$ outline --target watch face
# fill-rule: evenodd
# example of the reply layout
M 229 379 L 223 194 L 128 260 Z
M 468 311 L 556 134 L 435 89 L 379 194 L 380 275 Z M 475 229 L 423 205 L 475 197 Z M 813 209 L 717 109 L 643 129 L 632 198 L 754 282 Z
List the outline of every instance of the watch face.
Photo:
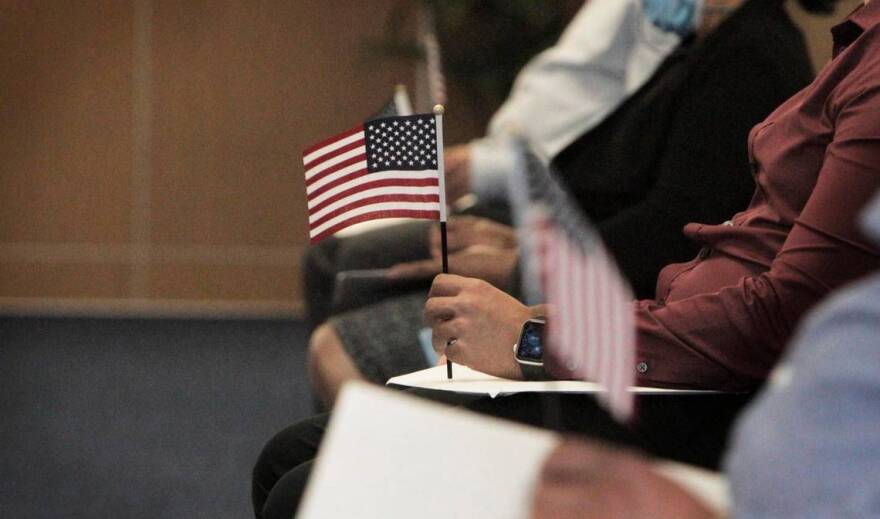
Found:
M 543 355 L 543 338 L 544 322 L 537 320 L 529 320 L 524 323 L 520 338 L 517 345 L 516 358 L 522 361 L 541 363 Z

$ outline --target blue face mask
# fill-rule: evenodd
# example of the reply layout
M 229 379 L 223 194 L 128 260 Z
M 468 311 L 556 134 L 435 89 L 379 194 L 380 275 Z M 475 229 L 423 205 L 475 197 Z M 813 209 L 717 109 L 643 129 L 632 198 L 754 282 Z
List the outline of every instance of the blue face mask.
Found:
M 642 0 L 645 16 L 656 26 L 662 30 L 676 33 L 681 36 L 685 36 L 695 31 L 698 25 L 703 2 L 702 0 Z

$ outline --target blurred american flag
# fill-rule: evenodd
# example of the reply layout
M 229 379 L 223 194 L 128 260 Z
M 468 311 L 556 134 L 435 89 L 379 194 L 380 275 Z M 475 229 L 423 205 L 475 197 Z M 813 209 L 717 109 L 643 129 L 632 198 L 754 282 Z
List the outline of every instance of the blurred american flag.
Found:
M 526 271 L 536 276 L 544 300 L 553 310 L 547 322 L 547 346 L 544 352 L 545 369 L 559 378 L 581 379 L 596 382 L 608 390 L 598 395 L 618 420 L 627 421 L 633 413 L 634 395 L 628 388 L 635 382 L 635 325 L 632 293 L 596 232 L 546 166 L 532 154 L 525 154 L 522 166 L 516 174 L 522 178 L 513 181 L 514 206 L 527 207 L 526 212 L 518 218 L 527 256 Z

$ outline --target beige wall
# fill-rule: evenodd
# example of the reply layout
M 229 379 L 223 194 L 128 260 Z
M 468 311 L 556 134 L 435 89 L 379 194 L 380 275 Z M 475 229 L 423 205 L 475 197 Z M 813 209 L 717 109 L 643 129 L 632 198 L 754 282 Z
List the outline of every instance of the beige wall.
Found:
M 393 60 L 376 61 L 365 58 L 364 38 L 381 34 L 392 0 L 353 2 L 312 0 L 243 2 L 235 0 L 79 0 L 71 2 L 4 1 L 0 6 L 0 311 L 44 311 L 165 313 L 220 312 L 292 315 L 299 303 L 298 260 L 307 240 L 299 149 L 350 126 L 382 103 L 396 82 L 414 83 L 412 64 Z M 829 21 L 795 15 L 808 30 L 816 62 L 827 60 Z M 449 129 L 453 140 L 464 139 L 483 123 L 461 119 Z
M 382 104 L 398 81 L 413 82 L 412 66 L 389 59 L 378 63 L 367 58 L 363 39 L 380 35 L 391 0 L 352 2 L 310 0 L 282 1 L 79 0 L 72 2 L 4 2 L 0 8 L 0 304 L 3 308 L 164 309 L 209 309 L 285 313 L 295 310 L 299 295 L 298 260 L 306 240 L 300 150 L 309 143 L 351 126 Z

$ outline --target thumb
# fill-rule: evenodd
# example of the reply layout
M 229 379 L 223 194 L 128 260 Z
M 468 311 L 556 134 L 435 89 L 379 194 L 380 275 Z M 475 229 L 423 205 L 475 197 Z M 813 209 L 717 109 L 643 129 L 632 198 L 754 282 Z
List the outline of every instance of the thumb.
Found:
M 386 276 L 389 279 L 410 279 L 412 278 L 431 277 L 439 273 L 441 269 L 439 259 L 429 259 L 425 260 L 397 264 L 389 269 Z

